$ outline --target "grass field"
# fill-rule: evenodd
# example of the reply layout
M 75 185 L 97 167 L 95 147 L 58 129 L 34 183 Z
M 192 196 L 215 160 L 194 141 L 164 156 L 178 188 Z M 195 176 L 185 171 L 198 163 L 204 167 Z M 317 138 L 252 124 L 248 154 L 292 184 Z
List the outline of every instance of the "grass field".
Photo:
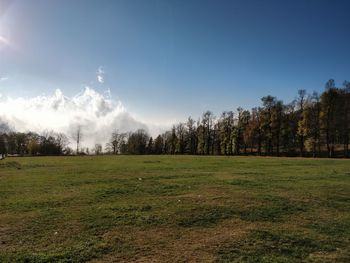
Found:
M 282 158 L 227 157 L 159 156 L 87 156 L 83 157 L 54 157 L 10 158 L 0 162 L 0 262 L 223 262 L 350 262 L 350 160 Z

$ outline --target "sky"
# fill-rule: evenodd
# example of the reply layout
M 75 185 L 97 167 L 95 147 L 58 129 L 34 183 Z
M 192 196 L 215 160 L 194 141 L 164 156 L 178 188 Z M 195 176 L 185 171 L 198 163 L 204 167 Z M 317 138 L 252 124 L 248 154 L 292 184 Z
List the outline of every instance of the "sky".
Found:
M 291 1 L 263 0 L 226 1 L 186 0 L 100 0 L 0 0 L 0 100 L 0 116 L 4 116 L 9 101 L 24 100 L 31 105 L 41 101 L 58 99 L 56 89 L 71 101 L 85 94 L 87 86 L 99 98 L 89 98 L 92 104 L 104 97 L 105 104 L 122 105 L 123 111 L 139 122 L 155 125 L 167 125 L 173 121 L 186 119 L 190 115 L 198 118 L 205 110 L 211 110 L 218 115 L 225 110 L 233 110 L 240 106 L 247 108 L 259 106 L 261 97 L 271 94 L 286 102 L 293 100 L 299 88 L 309 91 L 322 91 L 327 80 L 333 78 L 339 86 L 345 80 L 350 80 L 350 0 L 295 0 Z M 21 109 L 11 115 L 21 120 Z

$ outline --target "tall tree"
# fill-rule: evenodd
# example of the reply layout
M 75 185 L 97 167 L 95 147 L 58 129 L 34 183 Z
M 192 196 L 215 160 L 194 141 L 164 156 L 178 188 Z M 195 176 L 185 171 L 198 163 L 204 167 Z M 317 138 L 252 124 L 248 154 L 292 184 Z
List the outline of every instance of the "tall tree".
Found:
M 326 144 L 328 157 L 334 157 L 334 147 L 336 134 L 335 121 L 335 109 L 336 103 L 338 96 L 338 92 L 335 86 L 335 81 L 332 79 L 326 83 L 326 89 L 321 96 L 321 126 L 322 130 L 325 135 Z
M 145 130 L 141 129 L 140 129 L 135 132 L 131 133 L 127 143 L 128 151 L 129 154 L 145 154 L 146 152 L 147 147 L 147 143 L 149 140 L 149 136 Z
M 5 158 L 5 157 L 7 154 L 6 137 L 4 133 L 1 133 L 0 136 L 0 160 Z
M 186 149 L 186 126 L 182 123 L 180 123 L 175 126 L 176 138 L 177 138 L 176 145 L 176 152 L 180 154 L 184 154 Z
M 154 138 L 150 137 L 147 145 L 147 149 L 146 150 L 147 154 L 154 154 L 154 144 L 153 139 Z
M 234 113 L 231 111 L 224 111 L 221 116 L 219 120 L 219 125 L 218 130 L 219 128 L 219 134 L 221 145 L 221 153 L 227 155 L 232 155 L 233 153 L 233 138 L 234 118 Z
M 102 152 L 102 145 L 100 144 L 95 144 L 94 151 L 95 155 L 100 155 Z
M 283 115 L 283 102 L 279 100 L 276 100 L 273 106 L 271 120 L 272 131 L 273 143 L 275 145 L 277 157 L 278 156 L 280 155 L 280 145 L 282 129 Z
M 111 152 L 114 154 L 122 153 L 121 152 L 121 147 L 124 142 L 125 142 L 127 135 L 126 133 L 121 133 L 117 130 L 115 130 L 112 134 L 110 139 L 106 146 L 107 151 Z
M 243 108 L 239 107 L 238 109 L 237 107 L 237 118 L 235 121 L 236 124 L 233 132 L 234 146 L 234 154 L 239 155 L 240 155 L 240 150 L 242 142 L 242 136 L 243 132 L 242 129 L 242 125 L 241 121 L 242 117 Z
M 175 154 L 176 153 L 176 149 L 178 141 L 178 139 L 176 133 L 176 129 L 175 124 L 172 128 L 171 132 L 170 143 L 170 152 L 171 154 Z
M 312 152 L 312 156 L 315 157 L 319 155 L 320 151 L 320 145 L 321 147 L 320 140 L 320 101 L 319 96 L 315 91 L 306 101 L 303 113 L 302 122 L 300 122 L 299 129 L 303 129 L 303 134 L 306 139 L 305 144 L 307 150 Z
M 161 154 L 163 153 L 163 149 L 164 145 L 163 147 L 164 142 L 163 141 L 163 137 L 160 135 L 158 135 L 155 140 L 154 143 L 154 153 L 157 154 Z
M 237 110 L 237 114 L 236 125 L 233 133 L 234 141 L 234 152 L 236 155 L 240 155 L 240 150 L 243 145 L 244 151 L 246 154 L 247 145 L 244 140 L 244 131 L 249 123 L 250 115 L 249 111 L 242 110 L 244 109 L 240 107 Z
M 349 125 L 350 120 L 349 115 L 350 117 L 350 84 L 345 81 L 342 88 L 337 89 L 337 97 L 335 105 L 335 114 L 334 118 L 336 133 L 336 143 L 343 146 L 343 153 L 344 157 L 348 157 L 349 155 L 348 147 L 349 143 L 349 137 L 350 123 Z
M 276 98 L 269 95 L 270 96 L 268 96 L 262 98 L 263 106 L 263 108 L 262 129 L 264 133 L 265 142 L 266 154 L 270 156 L 273 152 L 273 146 L 272 141 L 273 143 L 272 123 L 272 116 L 273 108 L 276 102 Z
M 214 116 L 212 112 L 211 111 L 207 111 L 203 114 L 202 119 L 202 124 L 203 130 L 202 130 L 204 142 L 204 153 L 208 155 L 210 152 L 210 151 L 212 144 L 212 138 L 213 124 Z
M 196 125 L 194 120 L 190 117 L 189 117 L 186 123 L 187 131 L 187 141 L 186 139 L 187 145 L 187 152 L 191 154 L 196 154 L 197 152 L 197 146 L 198 142 L 196 129 Z
M 299 113 L 298 129 L 299 143 L 299 147 L 300 155 L 303 156 L 304 154 L 304 147 L 305 133 L 305 129 L 303 124 L 305 123 L 304 118 L 304 109 L 305 105 L 306 91 L 304 90 L 299 90 L 298 93 L 299 96 L 297 100 L 298 107 Z

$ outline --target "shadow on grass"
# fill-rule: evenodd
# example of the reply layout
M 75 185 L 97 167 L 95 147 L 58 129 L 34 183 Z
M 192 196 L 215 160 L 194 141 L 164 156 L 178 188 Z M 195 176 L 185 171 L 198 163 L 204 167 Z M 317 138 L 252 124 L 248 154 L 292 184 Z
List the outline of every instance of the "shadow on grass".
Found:
M 0 168 L 7 168 L 18 169 L 18 170 L 22 168 L 21 164 L 15 161 L 9 161 L 7 162 L 0 162 Z
M 96 258 L 100 258 L 104 256 L 109 253 L 112 253 L 120 258 L 131 258 L 135 251 L 135 248 L 128 243 L 120 240 L 114 240 L 112 244 L 104 243 L 97 240 L 92 241 L 86 240 L 80 240 L 75 246 L 71 247 L 62 247 L 57 249 L 57 252 L 49 252 L 41 251 L 37 252 L 29 251 L 18 251 L 14 252 L 0 253 L 0 262 L 4 263 L 21 262 L 31 263 L 58 262 L 62 263 L 75 262 L 86 262 Z
M 225 219 L 234 218 L 239 218 L 245 221 L 255 222 L 259 221 L 266 222 L 284 222 L 290 215 L 305 212 L 306 208 L 303 204 L 295 202 L 282 198 L 271 198 L 270 200 L 260 206 L 248 207 L 241 207 L 237 208 L 224 206 L 219 207 L 217 206 L 201 206 L 193 208 L 189 210 L 179 211 L 178 215 L 177 224 L 183 227 L 196 227 L 198 226 L 205 227 L 213 225 Z
M 277 233 L 267 231 L 253 230 L 246 238 L 239 240 L 232 240 L 225 243 L 217 252 L 217 262 L 252 262 L 256 263 L 271 262 L 302 262 L 307 261 L 307 257 L 312 253 L 317 252 L 331 252 L 336 250 L 335 246 L 323 240 L 312 239 L 312 238 L 302 235 L 295 234 Z

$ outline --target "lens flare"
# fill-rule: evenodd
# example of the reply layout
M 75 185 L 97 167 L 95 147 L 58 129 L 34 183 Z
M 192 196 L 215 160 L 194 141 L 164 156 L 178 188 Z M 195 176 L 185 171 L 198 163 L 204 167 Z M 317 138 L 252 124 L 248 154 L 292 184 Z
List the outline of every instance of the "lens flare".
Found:
M 0 47 L 5 47 L 10 46 L 11 43 L 10 43 L 9 39 L 1 35 L 0 36 Z

